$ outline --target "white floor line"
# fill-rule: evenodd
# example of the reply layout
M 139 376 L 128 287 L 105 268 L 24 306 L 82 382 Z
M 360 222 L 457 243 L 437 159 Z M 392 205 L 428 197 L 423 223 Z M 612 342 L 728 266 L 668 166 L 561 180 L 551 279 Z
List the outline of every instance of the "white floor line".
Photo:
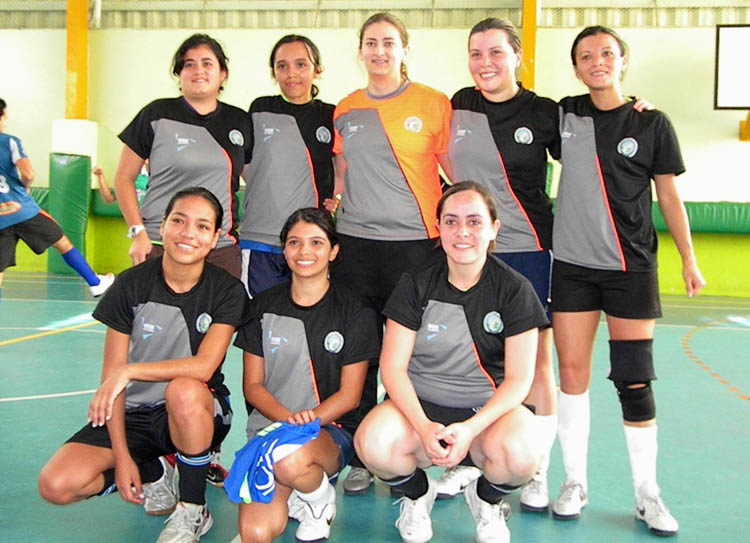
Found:
M 0 403 L 5 402 L 13 402 L 30 400 L 43 399 L 57 398 L 62 397 L 74 396 L 94 393 L 96 389 L 92 389 L 90 390 L 86 390 L 70 392 L 39 395 L 25 396 L 4 398 L 0 398 Z
M 69 318 L 52 322 L 45 326 L 39 327 L 39 330 L 54 330 L 66 327 L 93 321 L 91 313 L 83 313 L 69 317 Z

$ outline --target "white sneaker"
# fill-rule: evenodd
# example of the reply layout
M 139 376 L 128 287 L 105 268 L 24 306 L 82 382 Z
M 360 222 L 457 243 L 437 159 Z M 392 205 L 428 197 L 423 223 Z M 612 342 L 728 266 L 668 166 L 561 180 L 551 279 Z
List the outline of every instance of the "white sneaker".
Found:
M 400 503 L 400 513 L 395 525 L 398 529 L 404 543 L 425 543 L 431 539 L 433 535 L 430 514 L 436 498 L 436 483 L 427 476 L 428 486 L 427 493 L 415 500 L 410 499 L 405 496 L 396 501 L 395 503 Z
M 99 279 L 99 284 L 93 286 L 89 286 L 89 290 L 93 297 L 98 297 L 102 295 L 113 283 L 115 279 L 114 274 L 110 273 L 101 275 L 97 274 L 97 276 Z
M 373 481 L 373 476 L 366 468 L 360 467 L 351 467 L 349 472 L 343 483 L 343 488 L 346 495 L 357 495 L 365 493 L 369 488 Z
M 299 496 L 296 490 L 292 490 L 287 500 L 288 514 L 288 518 L 301 522 L 306 516 L 307 507 L 305 507 L 305 503 Z
M 212 526 L 213 520 L 206 505 L 201 505 L 184 502 L 178 502 L 175 510 L 165 522 L 166 526 L 162 531 L 156 543 L 197 543 L 201 536 L 208 532 Z
M 522 510 L 537 512 L 542 512 L 547 510 L 549 506 L 549 494 L 546 479 L 537 474 L 521 489 L 520 500 L 520 505 Z
M 464 466 L 458 465 L 451 468 L 447 468 L 441 475 L 436 484 L 437 499 L 446 499 L 451 498 L 463 492 L 466 487 L 473 481 L 479 478 L 482 472 L 479 468 L 472 466 Z
M 175 480 L 175 468 L 162 457 L 159 460 L 163 467 L 164 471 L 161 477 L 157 480 L 153 482 L 144 484 L 143 489 L 144 499 L 143 504 L 146 514 L 153 516 L 167 515 L 173 512 L 177 503 Z
M 641 485 L 638 491 L 636 501 L 636 518 L 646 523 L 651 532 L 663 536 L 672 536 L 676 535 L 679 529 L 678 523 L 660 498 L 660 492 L 658 486 L 647 481 Z
M 475 521 L 475 539 L 477 543 L 510 543 L 510 533 L 506 524 L 506 520 L 510 514 L 510 506 L 503 501 L 496 504 L 491 504 L 481 499 L 477 493 L 477 480 L 473 480 L 466 488 L 464 492 L 464 498 L 470 510 Z
M 581 511 L 588 503 L 587 495 L 580 483 L 576 481 L 566 481 L 562 486 L 559 494 L 552 506 L 553 513 L 554 517 L 563 520 L 574 519 L 580 517 Z
M 300 523 L 295 535 L 297 541 L 305 542 L 322 541 L 329 538 L 331 524 L 336 515 L 335 494 L 335 490 L 333 486 L 328 484 L 324 498 L 315 504 L 305 501 L 298 497 L 297 499 L 303 504 L 304 510 L 301 514 Z

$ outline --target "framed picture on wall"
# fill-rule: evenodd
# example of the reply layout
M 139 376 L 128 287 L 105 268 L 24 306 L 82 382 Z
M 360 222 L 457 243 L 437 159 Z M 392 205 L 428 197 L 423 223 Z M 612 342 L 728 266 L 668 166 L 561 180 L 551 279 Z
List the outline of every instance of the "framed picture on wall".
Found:
M 714 94 L 714 109 L 735 109 L 750 110 L 750 63 L 748 63 L 748 52 L 750 52 L 750 25 L 716 25 L 716 48 Z

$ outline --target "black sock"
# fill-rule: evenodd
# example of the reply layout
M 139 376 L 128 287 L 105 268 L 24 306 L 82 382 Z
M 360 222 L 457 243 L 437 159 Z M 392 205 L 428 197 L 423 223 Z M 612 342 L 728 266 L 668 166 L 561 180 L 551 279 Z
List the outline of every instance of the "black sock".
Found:
M 482 500 L 492 504 L 496 504 L 503 500 L 505 496 L 520 487 L 501 484 L 495 484 L 486 479 L 483 474 L 478 480 L 477 485 L 477 494 Z
M 156 481 L 161 477 L 164 472 L 164 468 L 159 458 L 157 458 L 152 460 L 144 462 L 138 465 L 139 472 L 142 484 L 151 483 Z
M 381 479 L 385 484 L 400 491 L 403 495 L 410 499 L 415 500 L 426 494 L 428 490 L 428 483 L 426 474 L 423 469 L 417 468 L 415 472 L 409 475 L 396 477 L 388 480 Z
M 180 501 L 202 505 L 205 504 L 205 494 L 206 476 L 208 471 L 210 459 L 210 448 L 195 455 L 189 455 L 178 451 L 176 455 L 177 462 L 176 463 L 179 474 L 179 491 Z

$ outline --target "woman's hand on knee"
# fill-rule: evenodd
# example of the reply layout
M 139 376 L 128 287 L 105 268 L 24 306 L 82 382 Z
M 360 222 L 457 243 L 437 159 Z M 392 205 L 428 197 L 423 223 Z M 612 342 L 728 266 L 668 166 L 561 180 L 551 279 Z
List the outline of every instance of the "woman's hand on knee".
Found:
M 111 418 L 113 405 L 116 398 L 125 388 L 129 382 L 129 378 L 127 374 L 127 366 L 122 366 L 115 371 L 99 386 L 90 402 L 88 410 L 88 421 L 95 427 L 104 425 Z

